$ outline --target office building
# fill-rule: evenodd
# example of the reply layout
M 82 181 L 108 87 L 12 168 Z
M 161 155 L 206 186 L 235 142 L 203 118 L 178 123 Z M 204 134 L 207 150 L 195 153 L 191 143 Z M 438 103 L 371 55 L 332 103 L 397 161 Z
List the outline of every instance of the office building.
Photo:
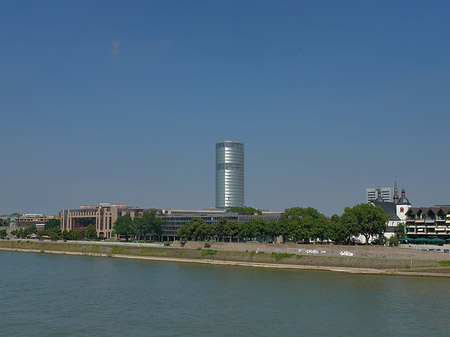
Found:
M 22 228 L 24 228 L 31 225 L 35 225 L 39 227 L 40 228 L 42 228 L 44 224 L 48 221 L 52 219 L 57 219 L 57 217 L 53 216 L 49 216 L 42 214 L 22 214 L 21 216 L 16 218 L 15 221 L 15 226 Z
M 273 220 L 278 221 L 281 215 L 281 212 L 262 212 L 262 215 L 250 215 L 232 212 L 227 212 L 224 210 L 187 210 L 144 208 L 127 208 L 125 204 L 114 204 L 102 203 L 96 207 L 89 205 L 85 205 L 81 206 L 77 209 L 71 209 L 63 210 L 59 213 L 61 221 L 61 230 L 81 230 L 91 224 L 95 227 L 98 237 L 108 239 L 115 238 L 113 231 L 114 224 L 119 217 L 124 215 L 128 215 L 133 219 L 137 216 L 141 216 L 145 211 L 156 210 L 157 216 L 164 221 L 163 230 L 161 237 L 152 237 L 153 240 L 168 241 L 178 240 L 177 231 L 188 222 L 195 218 L 199 218 L 210 224 L 217 222 L 220 218 L 224 218 L 228 221 L 248 222 L 252 219 L 262 218 L 268 221 Z
M 244 145 L 242 142 L 234 141 L 220 141 L 216 143 L 216 208 L 223 209 L 234 207 L 244 207 Z
M 391 187 L 383 187 L 379 188 L 366 188 L 366 203 L 375 201 L 377 198 L 377 194 L 379 190 L 381 193 L 381 198 L 382 198 L 384 202 L 393 202 L 394 193 L 394 189 Z

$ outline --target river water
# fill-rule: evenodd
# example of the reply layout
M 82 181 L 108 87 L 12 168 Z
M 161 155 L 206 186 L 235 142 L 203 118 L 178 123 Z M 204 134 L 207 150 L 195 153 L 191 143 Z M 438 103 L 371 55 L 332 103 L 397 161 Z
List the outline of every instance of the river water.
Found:
M 71 256 L 0 251 L 0 336 L 397 336 L 401 335 L 422 336 L 450 336 L 450 279 L 444 278 L 356 275 L 328 272 L 260 269 L 247 267 L 218 266 L 94 257 Z

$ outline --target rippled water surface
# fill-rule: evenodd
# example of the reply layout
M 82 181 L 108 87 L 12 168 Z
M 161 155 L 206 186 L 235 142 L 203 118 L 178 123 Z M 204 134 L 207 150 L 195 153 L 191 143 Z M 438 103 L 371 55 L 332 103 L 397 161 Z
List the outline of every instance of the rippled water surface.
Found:
M 441 278 L 352 275 L 329 272 L 278 270 L 147 261 L 10 252 L 0 252 L 0 336 L 397 336 L 401 335 L 424 336 L 450 336 L 450 278 Z

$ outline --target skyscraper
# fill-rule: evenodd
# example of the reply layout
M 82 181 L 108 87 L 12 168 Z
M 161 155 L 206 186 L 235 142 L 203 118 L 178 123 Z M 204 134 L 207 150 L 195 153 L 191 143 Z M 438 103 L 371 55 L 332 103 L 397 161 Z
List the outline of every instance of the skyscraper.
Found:
M 216 208 L 223 208 L 240 207 L 244 206 L 244 143 L 237 141 L 220 141 L 216 143 Z
M 391 187 L 383 187 L 379 188 L 366 188 L 366 202 L 373 201 L 377 198 L 377 191 L 379 190 L 381 193 L 381 198 L 386 202 L 392 202 L 394 197 L 394 189 Z

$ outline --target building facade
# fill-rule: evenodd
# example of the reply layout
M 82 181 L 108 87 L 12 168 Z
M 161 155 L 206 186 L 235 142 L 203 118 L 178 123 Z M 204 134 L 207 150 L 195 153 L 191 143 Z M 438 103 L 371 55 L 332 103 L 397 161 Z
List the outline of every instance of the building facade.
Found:
M 113 232 L 114 223 L 120 216 L 129 215 L 133 219 L 147 211 L 153 210 L 157 210 L 157 217 L 164 221 L 162 236 L 154 239 L 162 241 L 171 241 L 178 240 L 177 231 L 188 222 L 195 218 L 199 218 L 210 224 L 216 222 L 221 218 L 225 218 L 229 221 L 247 222 L 253 219 L 262 218 L 268 221 L 273 220 L 277 221 L 282 213 L 278 212 L 265 212 L 261 215 L 248 215 L 237 213 L 230 213 L 223 210 L 178 210 L 170 209 L 140 208 L 128 208 L 123 204 L 114 204 L 102 203 L 96 207 L 89 205 L 84 205 L 77 209 L 72 209 L 62 210 L 59 214 L 61 221 L 61 230 L 81 230 L 91 224 L 95 227 L 98 237 L 108 239 L 116 238 Z
M 208 224 L 217 223 L 219 219 L 224 218 L 229 222 L 234 221 L 241 223 L 246 223 L 253 219 L 264 219 L 268 221 L 273 220 L 278 221 L 282 213 L 278 212 L 262 212 L 262 215 L 249 215 L 232 212 L 227 212 L 224 210 L 162 210 L 158 213 L 160 218 L 166 222 L 163 230 L 162 241 L 169 241 L 178 240 L 177 231 L 181 227 L 195 218 L 200 218 Z
M 98 237 L 107 239 L 114 238 L 113 229 L 114 223 L 120 216 L 129 215 L 133 218 L 138 215 L 142 215 L 145 209 L 137 208 L 129 208 L 124 204 L 117 204 L 101 203 L 96 208 L 92 205 L 82 205 L 77 209 L 69 209 L 60 211 L 59 215 L 61 223 L 61 230 L 78 230 L 80 231 L 91 224 L 95 227 Z
M 242 142 L 234 141 L 220 141 L 216 143 L 216 208 L 223 209 L 234 207 L 244 207 L 244 145 Z
M 450 206 L 437 206 L 435 207 L 426 207 L 410 208 L 406 213 L 406 233 L 409 238 L 433 238 L 450 239 Z
M 58 218 L 55 216 L 50 216 L 42 214 L 23 214 L 22 216 L 15 218 L 15 226 L 17 227 L 24 228 L 30 225 L 35 225 L 41 228 L 48 220 Z
M 393 202 L 394 194 L 394 189 L 391 187 L 383 187 L 379 188 L 366 188 L 366 203 L 375 201 L 377 198 L 377 194 L 379 190 L 381 193 L 381 198 L 382 198 L 384 202 Z

